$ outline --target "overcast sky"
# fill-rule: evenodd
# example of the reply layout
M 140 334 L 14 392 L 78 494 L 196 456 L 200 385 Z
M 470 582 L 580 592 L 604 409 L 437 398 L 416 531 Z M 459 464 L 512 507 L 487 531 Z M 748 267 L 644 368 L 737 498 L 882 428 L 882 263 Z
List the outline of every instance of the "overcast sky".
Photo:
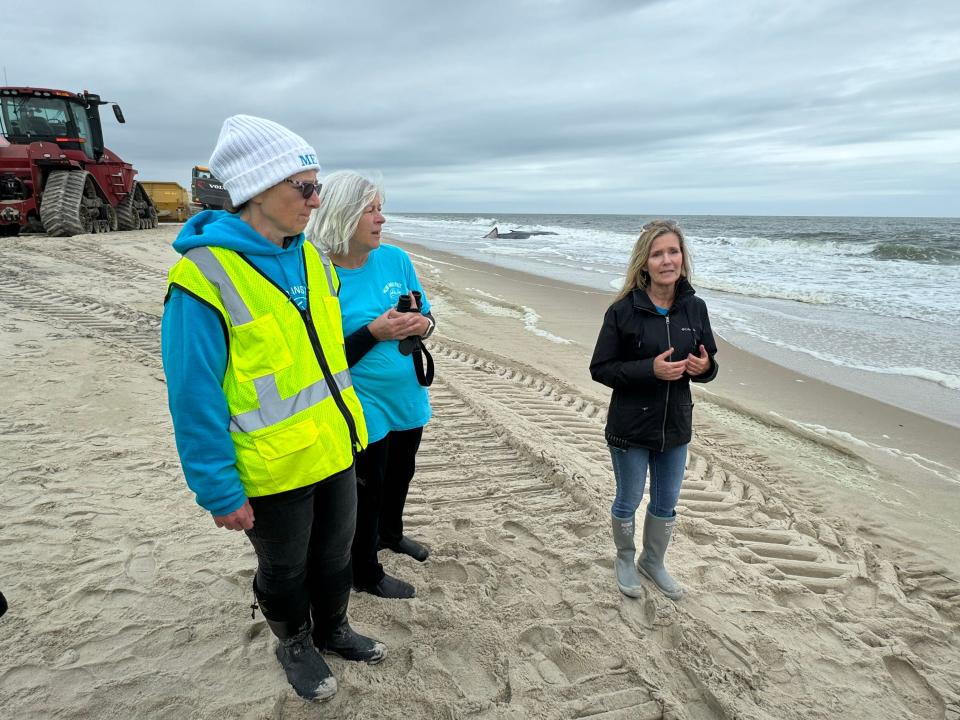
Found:
M 27 2 L 3 2 L 0 11 L 0 58 L 9 84 L 92 91 L 120 103 L 127 119 L 123 127 L 104 109 L 106 144 L 139 169 L 140 179 L 189 181 L 189 167 L 207 162 L 224 118 L 237 112 L 263 116 L 287 125 L 315 145 L 324 172 L 346 167 L 383 172 L 388 211 L 461 212 L 592 212 L 634 214 L 960 215 L 960 2 L 863 0 L 664 0 L 651 2 L 610 0 L 358 1 L 164 2 L 45 2 L 40 14 Z

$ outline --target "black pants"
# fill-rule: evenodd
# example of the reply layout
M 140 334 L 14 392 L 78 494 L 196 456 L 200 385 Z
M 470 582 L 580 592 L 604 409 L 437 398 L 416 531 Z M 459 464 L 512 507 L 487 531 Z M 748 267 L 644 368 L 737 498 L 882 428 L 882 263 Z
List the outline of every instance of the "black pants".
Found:
M 258 556 L 258 567 L 254 583 L 257 599 L 264 616 L 273 621 L 291 623 L 297 627 L 304 626 L 312 613 L 315 637 L 324 640 L 346 614 L 352 579 L 350 547 L 355 530 L 357 501 L 355 469 L 351 467 L 316 484 L 273 495 L 249 498 L 255 517 L 253 530 L 245 531 Z
M 422 437 L 423 427 L 408 430 L 390 432 L 382 439 L 369 445 L 356 459 L 358 500 L 356 530 L 352 548 L 354 585 L 361 588 L 375 586 L 384 577 L 384 570 L 377 558 L 378 544 L 391 545 L 399 542 L 403 535 L 402 515 L 410 483 L 415 472 L 415 459 Z

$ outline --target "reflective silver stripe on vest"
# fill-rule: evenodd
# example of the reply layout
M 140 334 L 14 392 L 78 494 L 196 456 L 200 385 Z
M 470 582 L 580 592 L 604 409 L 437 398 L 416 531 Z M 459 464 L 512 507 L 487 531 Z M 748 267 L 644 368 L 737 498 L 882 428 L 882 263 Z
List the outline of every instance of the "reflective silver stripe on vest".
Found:
M 265 428 L 278 423 L 331 397 L 332 393 L 325 380 L 321 379 L 288 398 L 280 398 L 275 374 L 269 374 L 253 379 L 260 408 L 231 417 L 230 432 L 249 432 Z M 199 247 L 190 250 L 184 255 L 196 265 L 207 280 L 218 288 L 223 303 L 233 326 L 253 321 L 253 316 L 232 280 L 216 256 L 206 247 Z M 348 368 L 332 376 L 341 392 L 352 386 L 352 379 Z M 329 268 L 325 265 L 328 283 L 332 289 L 332 279 Z
M 219 289 L 222 301 L 233 325 L 239 325 L 253 321 L 253 316 L 242 299 L 235 285 L 220 262 L 208 247 L 198 247 L 188 251 L 184 256 L 195 264 L 201 271 L 205 278 Z
M 265 428 L 280 422 L 332 396 L 332 394 L 324 379 L 319 380 L 291 397 L 284 399 L 280 399 L 274 375 L 268 375 L 254 380 L 261 407 L 232 417 L 229 428 L 231 432 L 243 432 L 247 433 Z M 341 392 L 352 386 L 352 378 L 347 368 L 332 376 Z
M 332 273 L 330 267 L 330 260 L 328 256 L 324 254 L 320 254 L 320 257 L 328 284 L 329 292 L 331 297 L 337 297 L 337 293 L 333 282 Z

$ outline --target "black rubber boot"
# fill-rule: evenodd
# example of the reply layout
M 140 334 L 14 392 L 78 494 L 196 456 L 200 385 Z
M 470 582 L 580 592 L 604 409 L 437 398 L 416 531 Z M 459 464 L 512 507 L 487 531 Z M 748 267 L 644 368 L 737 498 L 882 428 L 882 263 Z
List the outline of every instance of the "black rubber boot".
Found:
M 334 654 L 348 661 L 363 662 L 370 664 L 376 664 L 382 661 L 386 656 L 386 647 L 383 643 L 362 635 L 353 630 L 345 614 L 342 619 L 325 640 L 319 639 L 314 633 L 314 641 L 317 647 L 323 652 Z
M 389 549 L 396 553 L 408 555 L 419 562 L 424 562 L 429 556 L 429 549 L 422 544 L 404 535 L 395 543 L 385 543 L 381 541 L 379 545 L 380 549 Z
M 277 636 L 279 641 L 276 650 L 276 656 L 286 675 L 289 682 L 299 696 L 312 701 L 326 700 L 337 692 L 337 681 L 313 642 L 309 622 L 296 628 L 290 623 L 265 618 L 273 633 Z
M 356 588 L 358 592 L 364 592 L 387 599 L 409 599 L 415 597 L 416 591 L 412 585 L 400 579 L 385 574 L 384 576 L 376 585 Z
M 315 646 L 312 638 L 308 599 L 304 597 L 285 597 L 266 600 L 260 592 L 254 578 L 253 585 L 254 596 L 268 626 L 279 641 L 276 650 L 276 656 L 289 682 L 299 696 L 311 701 L 326 700 L 337 692 L 337 682 L 331 671 Z

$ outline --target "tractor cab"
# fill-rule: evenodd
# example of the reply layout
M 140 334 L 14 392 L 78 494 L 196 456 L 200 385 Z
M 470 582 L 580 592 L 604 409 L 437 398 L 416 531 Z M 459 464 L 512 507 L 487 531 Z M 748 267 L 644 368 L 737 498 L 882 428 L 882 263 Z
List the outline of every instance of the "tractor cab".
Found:
M 59 90 L 41 90 L 26 88 L 0 88 L 0 133 L 9 144 L 25 145 L 35 142 L 54 142 L 62 149 L 82 152 L 87 161 L 99 161 L 104 153 L 103 136 L 98 107 L 104 103 L 99 96 L 85 92 L 81 95 Z M 114 111 L 119 121 L 124 122 L 119 106 L 114 105 Z

